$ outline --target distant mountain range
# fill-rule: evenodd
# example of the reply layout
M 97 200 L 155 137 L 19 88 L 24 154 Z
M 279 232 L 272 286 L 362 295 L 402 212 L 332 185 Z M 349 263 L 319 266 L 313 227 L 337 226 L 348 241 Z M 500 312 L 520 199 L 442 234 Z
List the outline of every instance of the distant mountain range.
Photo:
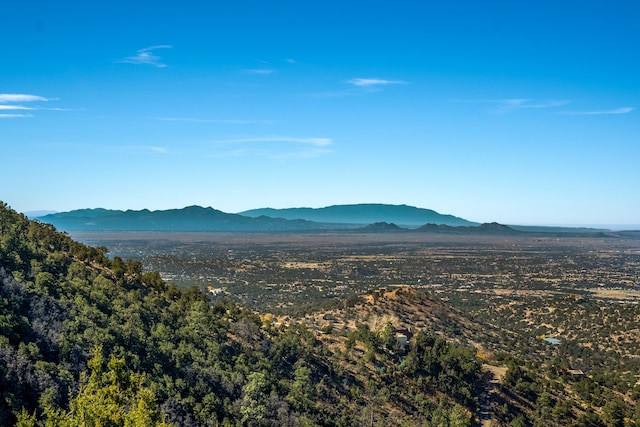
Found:
M 352 204 L 350 205 L 337 205 L 321 208 L 299 208 L 277 209 L 267 208 L 250 210 L 238 213 L 243 216 L 254 217 L 267 216 L 272 218 L 299 219 L 323 223 L 330 223 L 349 224 L 355 226 L 373 224 L 377 222 L 393 223 L 401 227 L 415 228 L 428 223 L 435 224 L 442 224 L 452 226 L 473 226 L 479 224 L 451 215 L 441 214 L 432 210 L 403 205 L 375 204 Z
M 402 205 L 370 204 L 339 205 L 316 209 L 308 208 L 280 209 L 259 209 L 242 212 L 238 214 L 227 213 L 208 207 L 193 206 L 177 209 L 152 211 L 148 210 L 131 210 L 83 209 L 45 215 L 37 218 L 41 222 L 49 223 L 64 231 L 168 231 L 209 232 L 311 232 L 334 231 L 376 233 L 413 232 L 466 235 L 514 235 L 575 236 L 640 238 L 640 232 L 613 232 L 608 230 L 558 227 L 509 226 L 496 223 L 478 224 L 455 216 L 440 214 L 432 210 Z
M 302 220 L 287 220 L 267 217 L 251 218 L 240 215 L 227 213 L 208 207 L 190 206 L 182 209 L 160 210 L 156 211 L 142 210 L 130 210 L 84 209 L 46 215 L 38 218 L 39 221 L 53 224 L 56 228 L 67 231 L 187 231 L 200 232 L 204 231 L 223 232 L 263 232 L 317 230 L 326 229 L 326 226 Z
M 418 228 L 416 231 L 447 234 L 480 234 L 503 235 L 515 235 L 525 233 L 517 230 L 506 225 L 499 224 L 494 222 L 495 223 L 487 223 L 476 226 L 455 226 L 455 227 L 439 224 L 426 224 Z
M 208 207 L 192 206 L 181 209 L 151 211 L 147 210 L 130 210 L 84 209 L 45 215 L 37 218 L 43 222 L 50 223 L 62 230 L 73 231 L 209 231 L 248 232 L 303 231 L 338 230 L 355 229 L 374 223 L 391 223 L 414 228 L 430 223 L 454 226 L 472 226 L 476 224 L 458 217 L 440 214 L 432 210 L 400 205 L 369 204 L 341 205 L 318 209 L 305 208 L 291 209 L 259 209 L 235 214 L 227 213 Z M 399 226 L 393 225 L 399 230 Z

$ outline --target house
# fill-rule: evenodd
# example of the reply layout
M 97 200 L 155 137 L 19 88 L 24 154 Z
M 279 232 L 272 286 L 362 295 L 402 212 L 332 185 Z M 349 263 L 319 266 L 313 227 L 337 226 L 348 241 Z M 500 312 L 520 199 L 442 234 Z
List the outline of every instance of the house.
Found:
M 396 333 L 396 338 L 397 342 L 400 347 L 405 348 L 408 344 L 408 339 L 407 335 L 400 333 Z
M 407 329 L 396 329 L 395 334 L 398 345 L 402 347 L 402 348 L 406 348 L 410 339 L 412 338 L 413 334 L 412 332 Z

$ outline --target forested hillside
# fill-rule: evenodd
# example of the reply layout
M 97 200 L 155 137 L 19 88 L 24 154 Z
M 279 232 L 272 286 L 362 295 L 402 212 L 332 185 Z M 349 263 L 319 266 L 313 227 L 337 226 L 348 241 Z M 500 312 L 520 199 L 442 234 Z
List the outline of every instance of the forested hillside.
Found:
M 141 263 L 106 257 L 106 248 L 93 248 L 80 244 L 46 224 L 34 222 L 0 204 L 0 425 L 34 426 L 117 425 L 306 425 L 471 425 L 477 421 L 481 366 L 473 351 L 453 345 L 425 333 L 416 333 L 407 349 L 398 344 L 391 323 L 378 331 L 361 324 L 356 331 L 337 334 L 334 345 L 327 345 L 302 324 L 281 324 L 223 300 L 212 305 L 207 294 L 195 288 L 181 289 L 164 283 L 157 272 L 143 272 Z

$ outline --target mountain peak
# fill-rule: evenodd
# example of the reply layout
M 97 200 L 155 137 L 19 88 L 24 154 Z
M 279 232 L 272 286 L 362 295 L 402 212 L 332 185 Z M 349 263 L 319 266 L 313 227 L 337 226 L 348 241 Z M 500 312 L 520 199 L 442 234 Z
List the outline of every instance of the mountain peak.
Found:
M 371 224 L 361 228 L 359 230 L 370 232 L 391 232 L 406 231 L 406 229 L 400 227 L 393 223 L 381 222 L 377 222 L 372 224 Z
M 241 212 L 240 215 L 251 217 L 257 217 L 263 215 L 275 218 L 294 219 L 301 219 L 318 222 L 358 225 L 363 226 L 380 222 L 393 223 L 401 227 L 419 227 L 426 223 L 444 224 L 454 226 L 473 226 L 477 224 L 452 215 L 442 214 L 430 209 L 426 209 L 405 205 L 397 205 L 374 203 L 336 205 L 320 208 L 257 209 Z

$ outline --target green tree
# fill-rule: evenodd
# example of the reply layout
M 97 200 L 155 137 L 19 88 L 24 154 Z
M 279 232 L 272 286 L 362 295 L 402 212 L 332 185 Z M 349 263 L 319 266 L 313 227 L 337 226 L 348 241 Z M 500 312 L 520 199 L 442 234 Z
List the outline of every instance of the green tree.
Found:
M 102 348 L 98 347 L 94 352 L 94 357 L 87 363 L 91 372 L 89 376 L 83 375 L 81 379 L 81 385 L 78 395 L 70 401 L 70 411 L 64 411 L 54 405 L 51 398 L 45 395 L 41 401 L 44 414 L 44 423 L 38 423 L 35 414 L 29 415 L 23 410 L 18 417 L 18 425 L 25 427 L 40 425 L 48 427 L 143 427 L 147 426 L 164 427 L 169 426 L 158 409 L 153 392 L 143 386 L 144 376 L 139 374 L 127 372 L 124 359 L 112 356 L 106 366 L 102 354 Z
M 562 424 L 567 424 L 571 418 L 572 414 L 572 410 L 571 403 L 565 400 L 558 400 L 554 406 L 552 410 L 552 414 L 555 419 Z
M 309 410 L 313 405 L 313 401 L 315 397 L 315 389 L 311 380 L 311 371 L 302 359 L 295 363 L 294 380 L 286 400 L 295 407 L 305 410 Z
M 550 416 L 552 408 L 552 402 L 551 395 L 547 392 L 542 392 L 539 396 L 536 402 L 537 411 L 540 416 L 544 418 Z
M 243 425 L 254 426 L 264 425 L 268 414 L 268 400 L 269 383 L 265 375 L 261 372 L 253 372 L 247 376 L 247 382 L 242 389 L 243 393 L 243 397 L 240 410 L 242 417 L 242 421 Z
M 608 427 L 620 427 L 624 426 L 625 409 L 626 409 L 624 402 L 619 399 L 609 400 L 603 407 L 602 410 L 603 419 L 605 423 Z

